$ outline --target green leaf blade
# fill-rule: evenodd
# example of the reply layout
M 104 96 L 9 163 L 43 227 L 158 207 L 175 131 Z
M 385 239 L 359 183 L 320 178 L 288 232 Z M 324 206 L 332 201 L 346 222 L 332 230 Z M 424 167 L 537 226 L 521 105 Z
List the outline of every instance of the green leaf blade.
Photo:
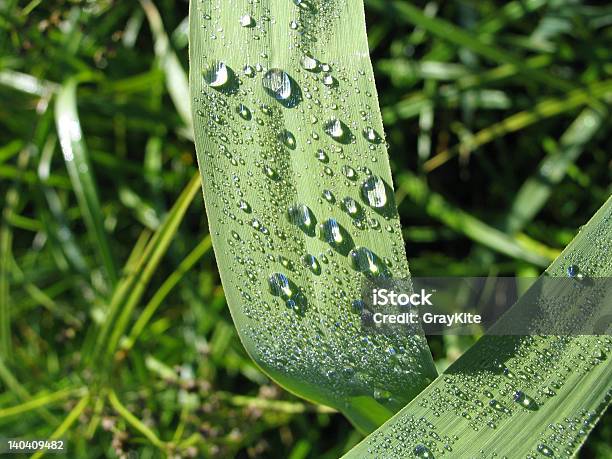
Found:
M 195 124 L 195 140 L 214 248 L 230 310 L 244 346 L 260 367 L 287 389 L 303 397 L 341 409 L 361 429 L 368 432 L 424 388 L 436 374 L 424 337 L 375 337 L 362 335 L 359 314 L 351 309 L 361 297 L 361 283 L 365 277 L 350 261 L 363 246 L 376 256 L 373 265 L 365 268 L 384 271 L 398 279 L 409 275 L 392 189 L 392 182 L 367 45 L 362 2 L 300 2 L 270 0 L 253 5 L 240 1 L 219 8 L 199 2 L 190 2 L 190 84 Z M 385 186 L 373 189 L 372 201 L 362 189 L 366 181 Z
M 450 454 L 454 457 L 490 456 L 523 457 L 528 456 L 573 457 L 612 399 L 612 362 L 609 355 L 612 341 L 609 335 L 549 336 L 500 336 L 486 335 L 396 415 L 347 454 L 345 458 L 384 457 L 389 458 L 418 457 L 437 457 L 442 454 Z M 609 278 L 612 274 L 609 248 L 612 242 L 612 199 L 611 197 L 547 270 L 547 276 L 565 277 L 568 266 L 579 266 L 584 275 L 593 278 Z M 500 328 L 525 317 L 524 312 L 542 298 L 530 291 L 494 326 Z M 535 403 L 527 407 L 514 400 L 518 390 Z M 560 292 L 552 301 L 558 301 L 561 308 L 577 310 L 579 306 L 564 303 Z

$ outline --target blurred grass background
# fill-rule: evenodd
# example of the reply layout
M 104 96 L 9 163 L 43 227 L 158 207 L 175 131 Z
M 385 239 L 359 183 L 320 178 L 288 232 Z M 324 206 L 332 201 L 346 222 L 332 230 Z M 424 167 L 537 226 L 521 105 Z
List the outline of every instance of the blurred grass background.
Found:
M 65 437 L 72 457 L 158 457 L 162 451 L 178 457 L 337 457 L 361 439 L 342 416 L 303 402 L 275 386 L 253 366 L 239 342 L 227 310 L 207 232 L 189 126 L 189 100 L 180 94 L 181 68 L 187 69 L 187 2 L 182 0 L 128 1 L 94 0 L 0 0 L 0 407 L 0 437 Z M 409 259 L 413 275 L 538 275 L 610 194 L 612 170 L 608 110 L 612 89 L 612 4 L 564 0 L 418 2 L 366 0 L 368 32 Z M 429 342 L 440 371 L 474 342 L 474 337 L 433 337 Z M 610 415 L 606 416 L 580 453 L 584 457 L 612 457 Z

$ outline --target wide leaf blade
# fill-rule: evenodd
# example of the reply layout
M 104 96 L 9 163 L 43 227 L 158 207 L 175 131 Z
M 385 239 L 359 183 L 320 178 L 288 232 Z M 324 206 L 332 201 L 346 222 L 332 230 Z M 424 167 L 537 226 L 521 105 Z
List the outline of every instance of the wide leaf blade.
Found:
M 390 171 L 366 38 L 362 1 L 313 1 L 265 0 L 255 3 L 237 0 L 218 3 L 192 1 L 190 12 L 190 82 L 198 157 L 212 239 L 229 307 L 245 348 L 260 367 L 287 389 L 303 397 L 341 409 L 362 431 L 373 429 L 425 387 L 436 376 L 431 356 L 423 336 L 364 336 L 360 329 L 361 282 L 368 276 L 387 275 L 402 279 L 409 275 L 393 193 Z
M 612 362 L 609 357 L 612 341 L 609 335 L 553 336 L 497 336 L 487 335 L 480 340 L 426 389 L 395 416 L 347 454 L 346 458 L 382 457 L 388 458 L 419 457 L 438 457 L 444 453 L 454 457 L 572 457 L 610 402 L 612 394 Z M 610 198 L 548 269 L 544 275 L 554 277 L 565 276 L 569 266 L 573 274 L 579 273 L 584 277 L 568 280 L 578 283 L 601 277 L 605 283 L 612 274 L 612 198 Z M 557 306 L 559 318 L 571 310 L 579 310 L 582 305 L 567 301 L 567 292 L 559 289 L 558 296 L 537 297 L 527 292 L 494 327 L 506 327 L 526 316 L 526 312 L 540 299 Z M 584 318 L 579 314 L 573 314 L 577 321 Z

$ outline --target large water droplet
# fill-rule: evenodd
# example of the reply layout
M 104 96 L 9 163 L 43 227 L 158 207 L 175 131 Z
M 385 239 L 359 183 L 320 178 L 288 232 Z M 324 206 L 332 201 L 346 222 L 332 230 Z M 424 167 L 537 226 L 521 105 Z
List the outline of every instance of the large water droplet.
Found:
M 341 139 L 345 136 L 345 131 L 342 123 L 338 118 L 333 118 L 328 121 L 325 125 L 324 129 L 327 134 L 331 137 L 337 140 Z
M 265 73 L 262 80 L 262 85 L 271 96 L 280 101 L 286 101 L 292 96 L 292 87 L 291 80 L 288 74 L 281 69 L 273 68 Z
M 380 177 L 373 175 L 367 178 L 363 183 L 361 188 L 363 199 L 372 207 L 377 208 L 381 208 L 385 206 L 387 202 L 387 194 L 385 184 Z
M 289 279 L 285 275 L 281 273 L 272 273 L 268 279 L 268 281 L 271 293 L 275 296 L 278 296 L 286 300 L 290 299 L 294 293 L 290 285 Z
M 332 245 L 337 245 L 343 243 L 343 238 L 341 230 L 339 225 L 336 219 L 330 218 L 320 225 L 321 233 L 325 241 Z
M 380 275 L 380 269 L 377 262 L 376 256 L 368 249 L 364 247 L 356 247 L 350 251 L 349 256 L 352 266 L 356 271 L 375 276 Z
M 211 87 L 215 88 L 219 88 L 223 86 L 228 83 L 229 77 L 229 72 L 227 67 L 225 63 L 217 61 L 210 66 L 203 74 L 203 77 L 206 83 Z
M 298 204 L 291 206 L 288 210 L 288 215 L 291 222 L 297 226 L 303 228 L 310 228 L 314 224 L 314 220 L 309 209 L 306 205 L 302 204 Z

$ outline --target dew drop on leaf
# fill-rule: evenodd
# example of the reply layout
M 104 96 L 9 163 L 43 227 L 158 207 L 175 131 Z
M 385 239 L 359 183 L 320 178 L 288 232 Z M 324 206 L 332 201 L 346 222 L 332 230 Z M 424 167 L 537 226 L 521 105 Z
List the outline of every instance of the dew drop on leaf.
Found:
M 311 56 L 307 54 L 307 55 L 303 56 L 301 60 L 301 64 L 304 69 L 310 71 L 315 71 L 319 68 L 319 64 L 318 60 Z
M 381 208 L 385 206 L 387 202 L 387 194 L 385 185 L 383 181 L 380 177 L 374 175 L 368 177 L 363 183 L 361 189 L 362 195 L 365 201 L 372 207 L 377 208 Z
M 333 118 L 326 123 L 324 129 L 327 134 L 331 137 L 335 139 L 341 139 L 345 134 L 343 126 L 340 120 L 336 118 Z
M 219 61 L 212 64 L 203 74 L 204 79 L 207 84 L 211 87 L 215 88 L 219 88 L 223 86 L 228 83 L 229 77 L 229 72 L 227 67 L 225 63 Z
M 350 251 L 349 256 L 352 266 L 356 271 L 376 276 L 380 274 L 380 269 L 376 261 L 376 257 L 370 250 L 365 247 L 356 247 Z
M 339 244 L 343 242 L 343 237 L 341 232 L 340 227 L 336 219 L 330 218 L 321 224 L 320 228 L 323 239 L 330 244 Z
M 291 298 L 294 293 L 291 288 L 288 278 L 284 274 L 280 273 L 274 273 L 269 276 L 268 282 L 271 292 L 274 296 L 278 296 L 286 300 Z
M 253 27 L 255 23 L 254 19 L 250 15 L 246 14 L 242 16 L 241 16 L 239 20 L 241 26 L 244 27 Z
M 263 77 L 262 84 L 269 94 L 279 101 L 286 101 L 290 98 L 292 93 L 291 82 L 288 74 L 281 69 L 273 68 L 266 72 Z

